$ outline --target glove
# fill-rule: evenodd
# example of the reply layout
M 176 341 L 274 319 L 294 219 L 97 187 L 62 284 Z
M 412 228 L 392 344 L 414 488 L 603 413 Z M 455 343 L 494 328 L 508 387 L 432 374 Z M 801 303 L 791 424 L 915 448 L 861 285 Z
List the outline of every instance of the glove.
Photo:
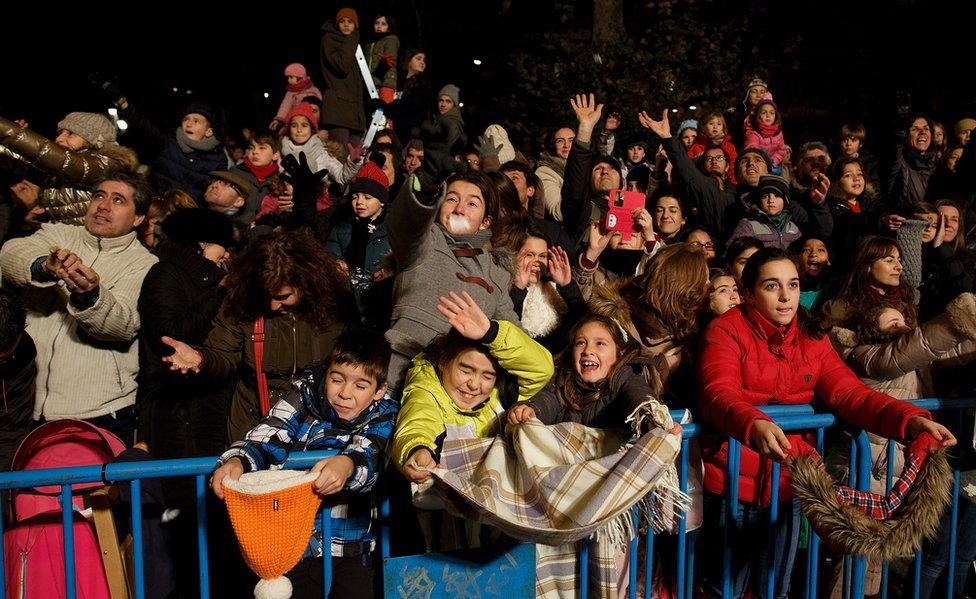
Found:
M 427 149 L 418 177 L 422 193 L 428 193 L 439 189 L 445 180 L 453 174 L 462 172 L 466 169 L 464 164 L 455 160 L 451 155 L 435 150 Z
M 97 90 L 104 95 L 104 97 L 113 103 L 123 96 L 121 89 L 115 81 L 111 81 L 107 79 L 99 72 L 93 72 L 88 75 L 88 79 L 91 85 Z
M 310 199 L 314 201 L 316 189 L 322 180 L 327 174 L 327 169 L 323 169 L 316 172 L 312 171 L 304 152 L 299 152 L 297 160 L 294 154 L 285 156 L 280 163 L 291 178 L 293 187 L 293 201 L 296 205 L 301 201 Z
M 491 157 L 497 157 L 500 153 L 502 146 L 501 144 L 495 145 L 495 141 L 493 136 L 492 135 L 479 137 L 478 142 L 479 151 L 482 157 L 482 158 Z

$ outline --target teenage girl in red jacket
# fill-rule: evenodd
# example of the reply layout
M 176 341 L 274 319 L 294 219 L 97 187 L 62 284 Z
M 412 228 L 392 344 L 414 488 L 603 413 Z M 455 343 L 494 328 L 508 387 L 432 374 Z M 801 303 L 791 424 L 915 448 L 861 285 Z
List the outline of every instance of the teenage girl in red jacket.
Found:
M 802 434 L 786 434 L 756 406 L 779 404 L 809 404 L 815 397 L 849 423 L 882 436 L 904 441 L 927 431 L 947 447 L 956 441 L 946 428 L 932 421 L 927 412 L 866 387 L 845 365 L 826 338 L 798 314 L 800 288 L 797 267 L 784 251 L 767 247 L 749 258 L 742 275 L 742 286 L 747 301 L 714 320 L 705 333 L 701 364 L 702 393 L 700 407 L 703 417 L 724 433 L 742 442 L 735 523 L 730 524 L 732 598 L 741 597 L 750 586 L 764 599 L 768 569 L 775 571 L 775 598 L 786 597 L 798 540 L 799 512 L 794 502 L 786 467 L 780 469 L 779 512 L 772 543 L 768 548 L 772 460 L 784 461 L 794 447 L 804 443 Z M 701 550 L 698 560 L 705 595 L 721 598 L 723 532 L 729 513 L 726 494 L 728 443 L 721 438 L 705 438 L 701 443 L 705 466 L 705 519 L 698 545 Z

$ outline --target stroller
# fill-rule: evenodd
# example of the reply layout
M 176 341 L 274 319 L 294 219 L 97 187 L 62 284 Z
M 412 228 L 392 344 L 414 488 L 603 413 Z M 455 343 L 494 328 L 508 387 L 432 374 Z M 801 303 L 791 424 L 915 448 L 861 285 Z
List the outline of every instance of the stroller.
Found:
M 3 537 L 5 556 L 4 568 L 7 596 L 21 598 L 65 598 L 65 572 L 60 485 L 50 485 L 11 491 L 7 524 Z M 110 508 L 109 485 L 102 482 L 72 484 L 73 529 L 75 554 L 75 583 L 78 597 L 89 599 L 117 599 L 130 596 Z M 110 463 L 126 448 L 115 435 L 83 420 L 58 420 L 45 423 L 27 435 L 15 452 L 12 464 L 13 470 L 30 470 Z

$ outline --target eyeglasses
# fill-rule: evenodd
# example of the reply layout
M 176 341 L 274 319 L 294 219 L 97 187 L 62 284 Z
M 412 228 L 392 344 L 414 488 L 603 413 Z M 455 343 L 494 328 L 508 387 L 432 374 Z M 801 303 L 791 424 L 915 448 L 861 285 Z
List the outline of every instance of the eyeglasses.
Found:
M 711 163 L 724 162 L 726 161 L 724 155 L 718 155 L 716 156 L 711 156 L 707 157 L 704 161 L 707 163 Z
M 712 242 L 703 242 L 693 241 L 689 243 L 694 247 L 702 248 L 708 250 L 712 250 L 715 248 L 715 244 Z

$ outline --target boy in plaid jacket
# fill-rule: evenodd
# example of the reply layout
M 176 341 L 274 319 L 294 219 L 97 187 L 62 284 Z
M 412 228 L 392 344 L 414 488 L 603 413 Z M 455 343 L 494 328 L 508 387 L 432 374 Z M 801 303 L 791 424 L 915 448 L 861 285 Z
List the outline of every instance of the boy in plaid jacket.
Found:
M 219 498 L 223 498 L 222 480 L 227 476 L 236 479 L 243 473 L 268 468 L 280 468 L 291 451 L 335 449 L 340 453 L 316 463 L 311 470 L 320 474 L 314 483 L 317 492 L 328 497 L 324 505 L 330 506 L 332 519 L 331 552 L 333 563 L 332 597 L 372 597 L 373 569 L 372 560 L 376 543 L 375 520 L 377 516 L 375 498 L 372 493 L 384 463 L 386 447 L 392 434 L 398 406 L 387 394 L 386 374 L 390 353 L 389 347 L 381 337 L 357 330 L 344 333 L 339 339 L 329 359 L 304 370 L 294 382 L 294 387 L 242 441 L 235 442 L 221 457 L 213 477 L 212 488 Z M 323 541 L 321 532 L 316 528 L 301 562 L 287 575 L 292 582 L 295 597 L 322 597 L 322 567 Z

